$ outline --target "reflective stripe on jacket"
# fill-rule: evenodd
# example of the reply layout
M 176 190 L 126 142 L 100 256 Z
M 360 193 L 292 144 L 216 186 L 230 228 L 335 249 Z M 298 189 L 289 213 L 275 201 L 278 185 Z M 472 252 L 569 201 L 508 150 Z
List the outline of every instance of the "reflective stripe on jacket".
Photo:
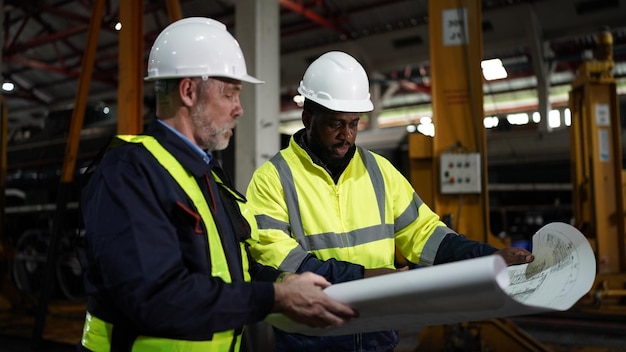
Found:
M 240 347 L 241 339 L 239 335 L 234 341 L 232 330 L 213 334 L 213 339 L 209 341 L 198 341 L 176 340 L 155 337 L 143 336 L 138 336 L 135 340 L 132 347 L 133 352 L 137 351 L 156 352 L 191 352 L 220 351 L 238 351 Z M 91 351 L 98 352 L 105 352 L 111 351 L 111 340 L 113 328 L 113 324 L 104 321 L 94 316 L 87 311 L 81 344 Z
M 308 154 L 296 142 L 292 136 L 289 146 L 256 171 L 248 188 L 247 199 L 257 214 L 260 242 L 250 248 L 252 253 L 260 263 L 295 272 L 307 255 L 311 253 L 321 260 L 335 259 L 362 265 L 366 268 L 393 268 L 396 246 L 409 261 L 422 266 L 432 265 L 439 245 L 447 233 L 453 233 L 417 195 L 408 181 L 388 160 L 372 152 L 359 148 L 336 184 L 326 170 L 313 162 Z
M 169 173 L 192 201 L 207 229 L 209 247 L 211 262 L 211 275 L 219 278 L 228 283 L 232 281 L 223 247 L 220 238 L 216 235 L 218 231 L 209 208 L 195 179 L 171 154 L 152 137 L 143 136 L 118 136 L 121 140 L 132 143 L 141 143 Z M 133 343 L 132 351 L 177 351 L 181 352 L 212 351 L 238 351 L 241 343 L 241 331 L 230 330 L 214 333 L 211 341 L 201 341 L 179 340 L 146 336 L 138 336 Z M 111 340 L 113 325 L 87 312 L 81 345 L 94 351 L 109 351 L 111 347 Z M 244 242 L 240 242 L 244 281 L 250 281 L 250 276 L 248 270 L 249 265 Z M 255 222 L 252 214 L 243 203 L 238 202 L 239 207 L 242 214 L 251 226 L 255 226 Z M 216 181 L 221 182 L 218 176 L 214 174 Z M 256 231 L 251 231 L 252 235 L 256 236 Z M 257 238 L 251 238 L 251 242 Z M 234 193 L 230 188 L 229 192 Z

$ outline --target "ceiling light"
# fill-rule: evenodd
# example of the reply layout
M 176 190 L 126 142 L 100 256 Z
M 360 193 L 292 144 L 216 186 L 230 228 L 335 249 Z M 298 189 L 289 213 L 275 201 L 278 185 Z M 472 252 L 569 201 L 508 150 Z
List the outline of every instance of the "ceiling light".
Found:
M 494 128 L 498 126 L 499 122 L 499 118 L 496 116 L 487 116 L 489 117 L 485 117 L 483 121 L 483 124 L 485 128 Z
M 528 113 L 514 113 L 512 114 L 508 114 L 506 117 L 507 121 L 512 125 L 524 125 L 529 123 L 529 118 Z
M 434 124 L 430 123 L 432 124 L 420 124 L 417 126 L 417 130 L 421 133 L 427 136 L 434 137 L 435 133 L 435 129 Z
M 538 112 L 536 111 L 532 113 L 532 121 L 535 123 L 539 123 L 541 120 L 541 114 Z
M 563 113 L 564 124 L 567 126 L 571 126 L 571 110 L 568 108 L 566 108 L 563 112 Z
M 551 128 L 556 128 L 561 126 L 560 110 L 550 110 L 548 114 L 548 126 Z
M 15 84 L 12 82 L 7 81 L 2 84 L 2 90 L 6 92 L 12 92 L 15 88 Z
M 481 67 L 483 71 L 483 74 L 486 80 L 491 80 L 502 79 L 507 77 L 507 72 L 502 63 L 501 59 L 491 59 L 489 60 L 485 60 L 481 62 Z

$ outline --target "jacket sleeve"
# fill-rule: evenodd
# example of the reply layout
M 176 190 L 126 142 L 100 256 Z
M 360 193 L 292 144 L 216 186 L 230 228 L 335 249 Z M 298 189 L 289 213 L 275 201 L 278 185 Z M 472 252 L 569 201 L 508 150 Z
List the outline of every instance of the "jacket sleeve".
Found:
M 240 328 L 244 325 L 262 320 L 273 307 L 274 293 L 272 283 L 248 282 L 236 282 L 229 284 L 211 275 L 207 252 L 206 232 L 194 226 L 196 219 L 183 211 L 175 212 L 179 204 L 187 201 L 185 195 L 171 180 L 170 176 L 157 169 L 158 165 L 150 163 L 151 156 L 144 148 L 133 148 L 131 155 L 101 164 L 83 194 L 82 206 L 86 225 L 87 279 L 87 292 L 124 314 L 123 318 L 144 335 L 193 340 L 211 339 L 214 332 Z
M 246 196 L 250 207 L 255 212 L 259 231 L 259 242 L 250 246 L 250 253 L 259 263 L 277 268 L 282 271 L 295 272 L 299 273 L 309 271 L 314 272 L 325 277 L 331 284 L 363 278 L 363 266 L 333 259 L 327 260 L 321 260 L 310 254 L 291 236 L 287 206 L 284 199 L 284 195 L 276 169 L 267 162 L 256 170 L 248 187 Z
M 364 267 L 360 265 L 343 261 L 340 261 L 333 258 L 326 260 L 321 260 L 317 258 L 309 253 L 297 271 L 298 273 L 310 271 L 325 277 L 330 283 L 339 283 L 363 278 L 364 274 Z
M 248 259 L 250 267 L 249 271 L 251 276 L 254 281 L 267 282 L 275 282 L 282 271 L 275 268 L 258 263 L 250 254 L 248 250 Z
M 446 226 L 432 210 L 423 202 L 407 179 L 386 159 L 376 154 L 378 164 L 382 174 L 385 186 L 385 200 L 388 211 L 389 221 L 393 222 L 394 234 L 396 248 L 409 262 L 421 266 L 428 266 L 433 265 L 438 248 L 445 235 L 454 232 Z
M 486 243 L 484 243 L 467 239 L 465 236 L 454 233 L 448 233 L 444 238 L 440 244 L 435 259 L 434 264 L 441 264 L 461 260 L 479 257 L 493 254 L 498 251 L 498 249 Z

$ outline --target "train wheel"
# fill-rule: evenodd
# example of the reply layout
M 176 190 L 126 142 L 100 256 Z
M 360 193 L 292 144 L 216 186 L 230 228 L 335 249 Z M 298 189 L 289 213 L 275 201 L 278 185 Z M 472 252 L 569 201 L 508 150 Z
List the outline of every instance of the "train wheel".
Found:
M 15 252 L 15 256 L 12 268 L 13 279 L 18 289 L 27 294 L 33 295 L 37 295 L 41 292 L 49 243 L 49 239 L 46 232 L 38 229 L 27 229 L 19 238 L 16 244 Z
M 83 299 L 85 295 L 82 277 L 83 272 L 81 263 L 80 262 L 77 249 L 73 247 L 71 237 L 70 239 L 71 234 L 67 234 L 62 240 L 61 248 L 56 266 L 56 274 L 58 286 L 64 297 L 70 300 L 76 300 Z

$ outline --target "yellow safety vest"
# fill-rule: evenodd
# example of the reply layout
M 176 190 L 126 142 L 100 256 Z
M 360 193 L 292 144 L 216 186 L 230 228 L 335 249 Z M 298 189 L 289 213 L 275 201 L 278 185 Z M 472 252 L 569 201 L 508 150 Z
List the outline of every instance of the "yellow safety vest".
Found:
M 207 229 L 211 263 L 212 276 L 221 278 L 224 282 L 231 283 L 231 277 L 220 237 L 212 234 L 217 234 L 217 228 L 207 204 L 195 179 L 157 140 L 150 136 L 140 135 L 118 135 L 117 137 L 126 142 L 143 144 L 146 148 L 172 176 L 192 201 L 199 213 Z M 146 336 L 138 336 L 131 347 L 133 352 L 144 352 L 162 351 L 172 352 L 239 351 L 241 342 L 241 334 L 238 334 L 233 330 L 214 333 L 212 341 L 199 341 L 179 340 Z M 83 346 L 93 351 L 110 351 L 110 347 L 113 325 L 98 318 L 87 312 L 81 342 Z M 254 215 L 243 203 L 238 202 L 242 214 L 251 226 L 251 242 L 258 240 Z M 249 266 L 244 242 L 240 244 L 241 254 L 244 277 L 245 281 L 250 281 L 250 276 L 248 270 Z M 217 183 L 222 183 L 218 176 L 214 174 Z
M 410 261 L 423 266 L 432 264 L 441 239 L 451 232 L 416 194 L 411 185 L 389 161 L 359 147 L 336 184 L 325 169 L 314 163 L 305 150 L 298 145 L 292 136 L 289 147 L 284 149 L 256 170 L 249 185 L 247 193 L 248 204 L 255 212 L 261 240 L 250 247 L 250 251 L 259 263 L 275 267 L 285 271 L 296 271 L 309 253 L 322 260 L 335 259 L 362 265 L 366 268 L 393 268 L 396 248 Z

